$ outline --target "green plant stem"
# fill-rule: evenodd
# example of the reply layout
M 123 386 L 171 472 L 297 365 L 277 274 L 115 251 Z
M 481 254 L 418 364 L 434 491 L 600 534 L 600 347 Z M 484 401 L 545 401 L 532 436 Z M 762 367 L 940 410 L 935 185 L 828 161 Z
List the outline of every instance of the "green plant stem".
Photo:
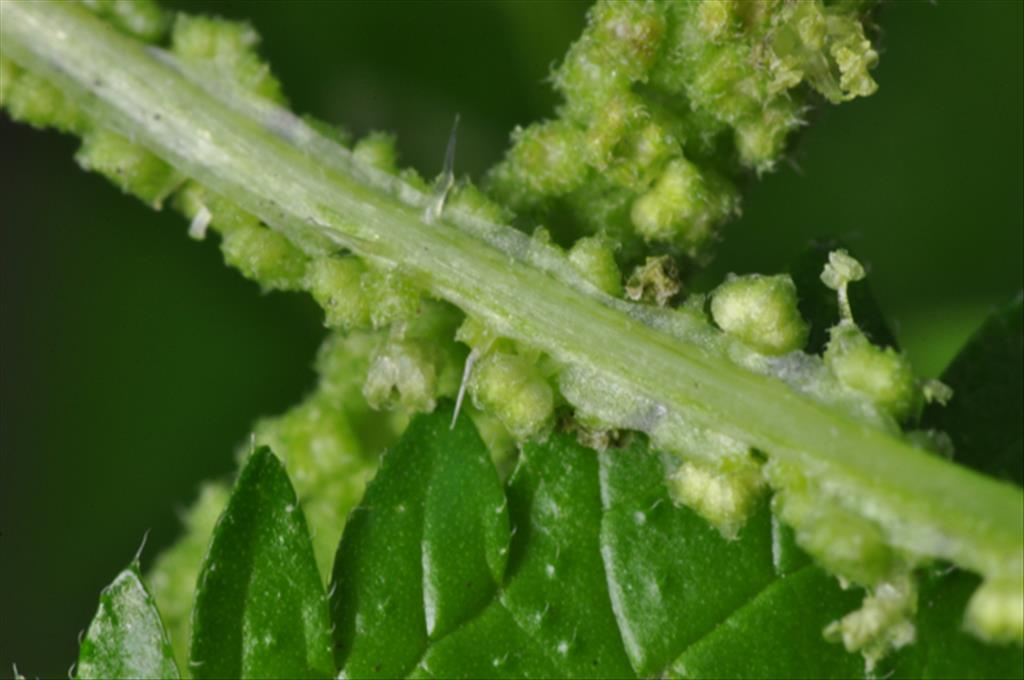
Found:
M 94 118 L 168 161 L 185 174 L 226 195 L 313 254 L 342 247 L 396 269 L 426 289 L 488 323 L 500 333 L 542 349 L 563 364 L 595 375 L 625 401 L 641 400 L 654 406 L 638 429 L 697 426 L 735 438 L 797 468 L 821 490 L 823 503 L 839 503 L 880 524 L 892 544 L 913 555 L 943 558 L 990 577 L 1020 574 L 1024 528 L 1024 495 L 1017 486 L 995 481 L 907 445 L 899 437 L 809 398 L 781 380 L 747 370 L 697 344 L 658 329 L 653 311 L 604 296 L 583 282 L 554 256 L 511 229 L 446 211 L 440 220 L 429 223 L 422 218 L 430 197 L 385 174 L 359 166 L 341 148 L 331 149 L 289 112 L 245 98 L 228 88 L 204 87 L 166 55 L 118 33 L 71 3 L 5 1 L 0 6 L 4 55 L 54 81 Z

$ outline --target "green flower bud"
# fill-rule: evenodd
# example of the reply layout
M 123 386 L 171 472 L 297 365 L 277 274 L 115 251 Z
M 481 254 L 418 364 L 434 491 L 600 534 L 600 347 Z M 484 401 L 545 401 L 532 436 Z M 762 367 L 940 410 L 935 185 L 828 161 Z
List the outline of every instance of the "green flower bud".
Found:
M 367 269 L 361 260 L 352 256 L 334 257 L 319 257 L 311 261 L 306 274 L 306 285 L 316 301 L 325 311 L 325 323 L 328 327 L 348 330 L 370 326 L 369 301 L 362 288 L 362 281 Z
M 587 168 L 584 155 L 585 139 L 582 131 L 565 121 L 554 121 L 531 126 L 527 129 L 517 128 L 512 133 L 513 146 L 506 161 L 498 166 L 492 176 L 493 188 L 499 199 L 516 206 L 529 206 L 548 196 L 557 196 L 565 194 L 578 187 L 586 176 Z
M 157 42 L 163 37 L 171 23 L 171 14 L 153 0 L 81 0 L 86 7 L 124 32 L 148 42 Z
M 420 290 L 398 272 L 372 269 L 362 279 L 362 294 L 369 309 L 371 323 L 374 328 L 382 328 L 392 323 L 412 317 L 420 307 Z
M 431 191 L 431 186 L 419 173 L 415 168 L 408 167 L 400 170 L 397 172 L 399 178 L 422 193 L 427 193 Z
M 772 508 L 783 521 L 794 529 L 796 542 L 831 572 L 862 585 L 880 583 L 891 575 L 898 562 L 878 527 L 866 520 L 832 503 L 823 502 L 820 494 L 804 488 L 787 486 L 780 488 L 773 500 Z
M 567 97 L 569 115 L 582 119 L 605 104 L 613 101 L 617 95 L 626 93 L 630 83 L 646 80 L 646 76 L 658 55 L 658 48 L 665 31 L 665 10 L 657 3 L 602 2 L 594 5 L 588 16 L 588 27 L 584 34 L 570 49 L 564 61 L 554 75 L 555 86 Z
M 734 22 L 734 4 L 725 0 L 705 0 L 697 9 L 696 22 L 699 29 L 709 41 L 715 42 L 727 36 L 728 31 Z
M 677 159 L 669 164 L 658 179 L 654 187 L 635 202 L 631 214 L 632 220 L 638 231 L 645 239 L 665 241 L 673 239 L 680 228 L 681 223 L 699 213 L 699 195 L 703 189 L 701 176 L 697 167 L 683 159 Z
M 258 228 L 262 225 L 258 217 L 247 212 L 234 203 L 209 190 L 196 182 L 190 180 L 173 195 L 173 205 L 189 219 L 194 219 L 198 212 L 204 207 L 211 213 L 211 225 L 219 232 L 226 233 L 236 229 Z
M 512 214 L 506 207 L 491 199 L 472 183 L 466 182 L 460 182 L 454 188 L 447 200 L 447 204 L 451 209 L 464 211 L 479 219 L 489 222 L 501 224 L 508 224 L 512 218 Z
M 636 96 L 624 91 L 609 99 L 591 118 L 585 134 L 585 145 L 583 152 L 587 162 L 593 167 L 602 172 L 608 170 L 610 163 L 618 166 L 631 164 L 619 157 L 613 158 L 613 152 L 618 156 L 618 148 L 629 134 L 633 133 L 638 123 L 642 122 L 647 116 L 642 104 Z M 621 174 L 622 168 L 616 167 L 617 174 Z
M 470 379 L 469 390 L 476 407 L 493 413 L 513 436 L 521 440 L 541 434 L 552 422 L 554 407 L 554 395 L 552 389 L 532 361 L 517 355 L 498 351 L 487 354 L 477 361 Z
M 623 291 L 621 274 L 616 263 L 611 247 L 601 237 L 585 237 L 577 241 L 568 252 L 568 258 L 573 267 L 598 288 L 608 294 L 616 297 L 621 296 Z
M 787 99 L 778 101 L 736 124 L 734 139 L 741 163 L 746 166 L 756 169 L 759 173 L 773 169 L 776 161 L 783 153 L 787 137 L 792 130 L 801 125 L 802 121 L 793 102 Z
M 626 77 L 633 81 L 642 80 L 656 59 L 661 40 L 665 33 L 666 21 L 664 9 L 656 3 L 605 2 L 597 4 L 590 14 L 588 31 L 598 45 L 606 63 L 616 72 L 624 72 Z
M 83 169 L 97 171 L 127 193 L 134 195 L 157 209 L 161 207 L 164 199 L 183 183 L 184 177 L 159 158 L 142 147 L 113 132 L 97 129 L 85 135 L 80 149 L 76 155 L 76 160 Z
M 789 275 L 764 276 L 756 274 L 745 276 L 731 276 L 712 293 L 711 312 L 715 322 L 722 329 L 763 354 L 778 355 L 798 350 L 805 345 L 809 330 L 798 309 L 796 288 Z
M 634 238 L 632 223 L 629 216 L 635 193 L 615 184 L 613 180 L 614 171 L 606 174 L 590 172 L 585 183 L 575 191 L 565 197 L 564 202 L 574 220 L 582 224 L 592 225 L 594 229 L 574 236 L 578 238 L 595 234 L 600 234 L 610 241 L 623 246 L 623 251 L 633 254 L 644 252 L 648 249 Z
M 903 420 L 915 412 L 920 404 L 921 396 L 910 363 L 905 357 L 889 347 L 881 348 L 873 345 L 861 331 L 851 323 L 841 323 L 831 329 L 831 336 L 824 356 L 826 364 L 843 385 L 866 395 L 878 406 L 897 420 Z
M 975 591 L 967 606 L 965 625 L 971 632 L 992 643 L 1009 643 L 1024 644 L 1024 586 L 1024 580 L 1018 571 L 1017 576 L 998 580 L 987 580 Z
M 699 264 L 713 244 L 718 227 L 739 210 L 735 184 L 745 168 L 769 171 L 783 154 L 789 133 L 802 124 L 807 95 L 797 88 L 805 82 L 835 103 L 874 91 L 868 71 L 878 59 L 859 21 L 866 8 L 845 3 L 706 0 L 699 2 L 626 2 L 599 0 L 589 11 L 587 28 L 552 77 L 565 101 L 556 120 L 533 126 L 513 136 L 513 148 L 489 176 L 489 190 L 516 210 L 530 209 L 532 218 L 554 224 L 567 206 L 574 220 L 572 238 L 600 232 L 620 240 L 626 254 L 642 249 L 641 241 L 671 244 Z
M 670 121 L 659 118 L 642 126 L 622 140 L 620 147 L 616 152 L 616 166 L 610 169 L 617 184 L 638 191 L 647 189 L 657 179 L 659 168 L 672 158 L 681 155 L 681 142 Z
M 58 131 L 81 133 L 89 127 L 88 119 L 79 107 L 65 97 L 61 91 L 47 80 L 30 71 L 22 71 L 10 61 L 4 60 L 5 66 L 3 76 L 3 97 L 4 105 L 13 119 L 41 129 L 52 127 Z
M 356 159 L 391 174 L 396 174 L 398 170 L 397 163 L 398 154 L 395 135 L 386 132 L 374 131 L 359 140 L 353 148 L 353 154 Z
M 701 252 L 713 235 L 712 228 L 723 219 L 736 211 L 738 204 L 735 189 L 719 176 L 709 173 L 702 174 L 698 167 L 681 157 L 670 162 L 656 182 L 653 188 L 634 202 L 631 211 L 631 220 L 637 231 L 645 240 L 672 242 L 683 248 L 688 255 L 695 256 Z
M 303 121 L 317 132 L 340 146 L 349 147 L 352 143 L 352 135 L 346 128 L 339 124 L 333 123 L 329 123 L 309 114 L 303 114 L 301 117 Z
M 742 469 L 718 470 L 704 463 L 684 462 L 668 480 L 669 489 L 675 499 L 690 508 L 713 524 L 726 539 L 734 539 L 754 508 L 764 488 L 763 479 L 757 466 L 753 464 Z
M 259 41 L 259 35 L 249 24 L 208 17 L 190 15 L 178 13 L 172 31 L 171 50 L 185 62 L 199 65 L 216 70 L 225 80 L 261 97 L 283 105 L 284 99 L 280 83 L 272 74 L 267 63 L 260 59 L 256 51 Z
M 690 75 L 687 91 L 696 105 L 713 113 L 716 118 L 730 125 L 734 125 L 757 112 L 767 101 L 766 83 L 750 68 L 752 47 L 744 41 L 735 42 L 730 41 L 709 50 L 702 55 L 704 63 Z
M 255 281 L 268 290 L 300 290 L 303 286 L 307 261 L 307 257 L 284 236 L 266 227 L 243 227 L 224 232 L 221 248 L 225 261 L 230 265 L 240 270 L 243 275 Z

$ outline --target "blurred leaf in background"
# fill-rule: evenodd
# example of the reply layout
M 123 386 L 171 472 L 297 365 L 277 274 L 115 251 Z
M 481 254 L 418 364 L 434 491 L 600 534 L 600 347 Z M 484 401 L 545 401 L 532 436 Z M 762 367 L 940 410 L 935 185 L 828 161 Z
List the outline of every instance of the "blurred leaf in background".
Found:
M 266 294 L 224 266 L 213 243 L 194 244 L 178 215 L 154 212 L 73 165 L 74 140 L 15 125 L 0 118 L 2 329 L 0 391 L 0 673 L 9 673 L 13 662 L 30 675 L 62 676 L 76 653 L 76 635 L 91 619 L 98 592 L 133 554 L 146 528 L 152 531 L 144 562 L 173 540 L 177 530 L 176 510 L 190 504 L 200 480 L 231 473 L 234 453 L 257 416 L 282 412 L 312 386 L 311 362 L 322 332 L 313 303 L 298 295 Z M 794 165 L 749 183 L 743 218 L 729 227 L 717 261 L 701 282 L 711 286 L 729 271 L 782 271 L 810 239 L 839 235 L 872 266 L 872 287 L 915 363 L 926 373 L 936 375 L 981 320 L 1022 288 L 1024 128 L 1024 4 L 1013 2 L 887 3 L 879 15 L 883 31 L 878 94 L 837 108 L 821 108 L 793 154 Z M 557 102 L 544 79 L 583 25 L 586 2 L 262 2 L 174 2 L 173 7 L 249 19 L 263 36 L 265 52 L 297 110 L 344 124 L 357 135 L 376 128 L 396 132 L 405 161 L 431 177 L 439 170 L 452 117 L 462 113 L 456 170 L 477 176 L 500 157 L 512 127 L 546 116 Z

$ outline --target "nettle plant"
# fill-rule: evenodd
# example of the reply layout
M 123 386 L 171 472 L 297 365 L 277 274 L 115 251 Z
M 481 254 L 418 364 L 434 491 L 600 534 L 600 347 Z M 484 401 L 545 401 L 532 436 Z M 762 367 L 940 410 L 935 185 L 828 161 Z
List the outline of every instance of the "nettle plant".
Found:
M 216 234 L 226 261 L 268 290 L 309 291 L 331 331 L 318 356 L 319 386 L 291 411 L 255 424 L 233 487 L 209 483 L 187 516 L 184 534 L 144 575 L 135 561 L 106 590 L 81 645 L 77 677 L 714 676 L 1020 676 L 1024 620 L 1024 503 L 1020 428 L 1021 301 L 991 318 L 938 381 L 916 378 L 863 283 L 864 267 L 840 245 L 811 246 L 787 274 L 731 276 L 708 295 L 683 293 L 682 283 L 708 261 L 723 224 L 740 209 L 739 179 L 771 170 L 814 102 L 837 103 L 874 92 L 871 2 L 605 2 L 593 6 L 584 32 L 552 75 L 563 102 L 552 119 L 513 131 L 511 149 L 478 186 L 453 174 L 454 132 L 441 173 L 433 182 L 397 167 L 395 139 L 384 133 L 353 141 L 344 130 L 287 110 L 280 83 L 256 53 L 257 34 L 246 24 L 169 12 L 150 2 L 2 3 L 2 105 L 13 119 L 82 137 L 76 160 L 152 206 L 180 210 L 197 240 Z

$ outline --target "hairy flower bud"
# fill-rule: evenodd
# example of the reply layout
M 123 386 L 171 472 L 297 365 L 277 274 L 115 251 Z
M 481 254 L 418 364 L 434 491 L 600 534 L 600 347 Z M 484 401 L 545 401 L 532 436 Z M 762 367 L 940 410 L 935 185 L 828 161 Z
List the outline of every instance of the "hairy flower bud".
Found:
M 797 292 L 792 280 L 788 275 L 765 276 L 755 274 L 746 276 L 731 276 L 712 293 L 711 311 L 716 324 L 725 331 L 763 354 L 778 355 L 801 349 L 806 342 L 809 328 L 800 315 L 797 305 Z

